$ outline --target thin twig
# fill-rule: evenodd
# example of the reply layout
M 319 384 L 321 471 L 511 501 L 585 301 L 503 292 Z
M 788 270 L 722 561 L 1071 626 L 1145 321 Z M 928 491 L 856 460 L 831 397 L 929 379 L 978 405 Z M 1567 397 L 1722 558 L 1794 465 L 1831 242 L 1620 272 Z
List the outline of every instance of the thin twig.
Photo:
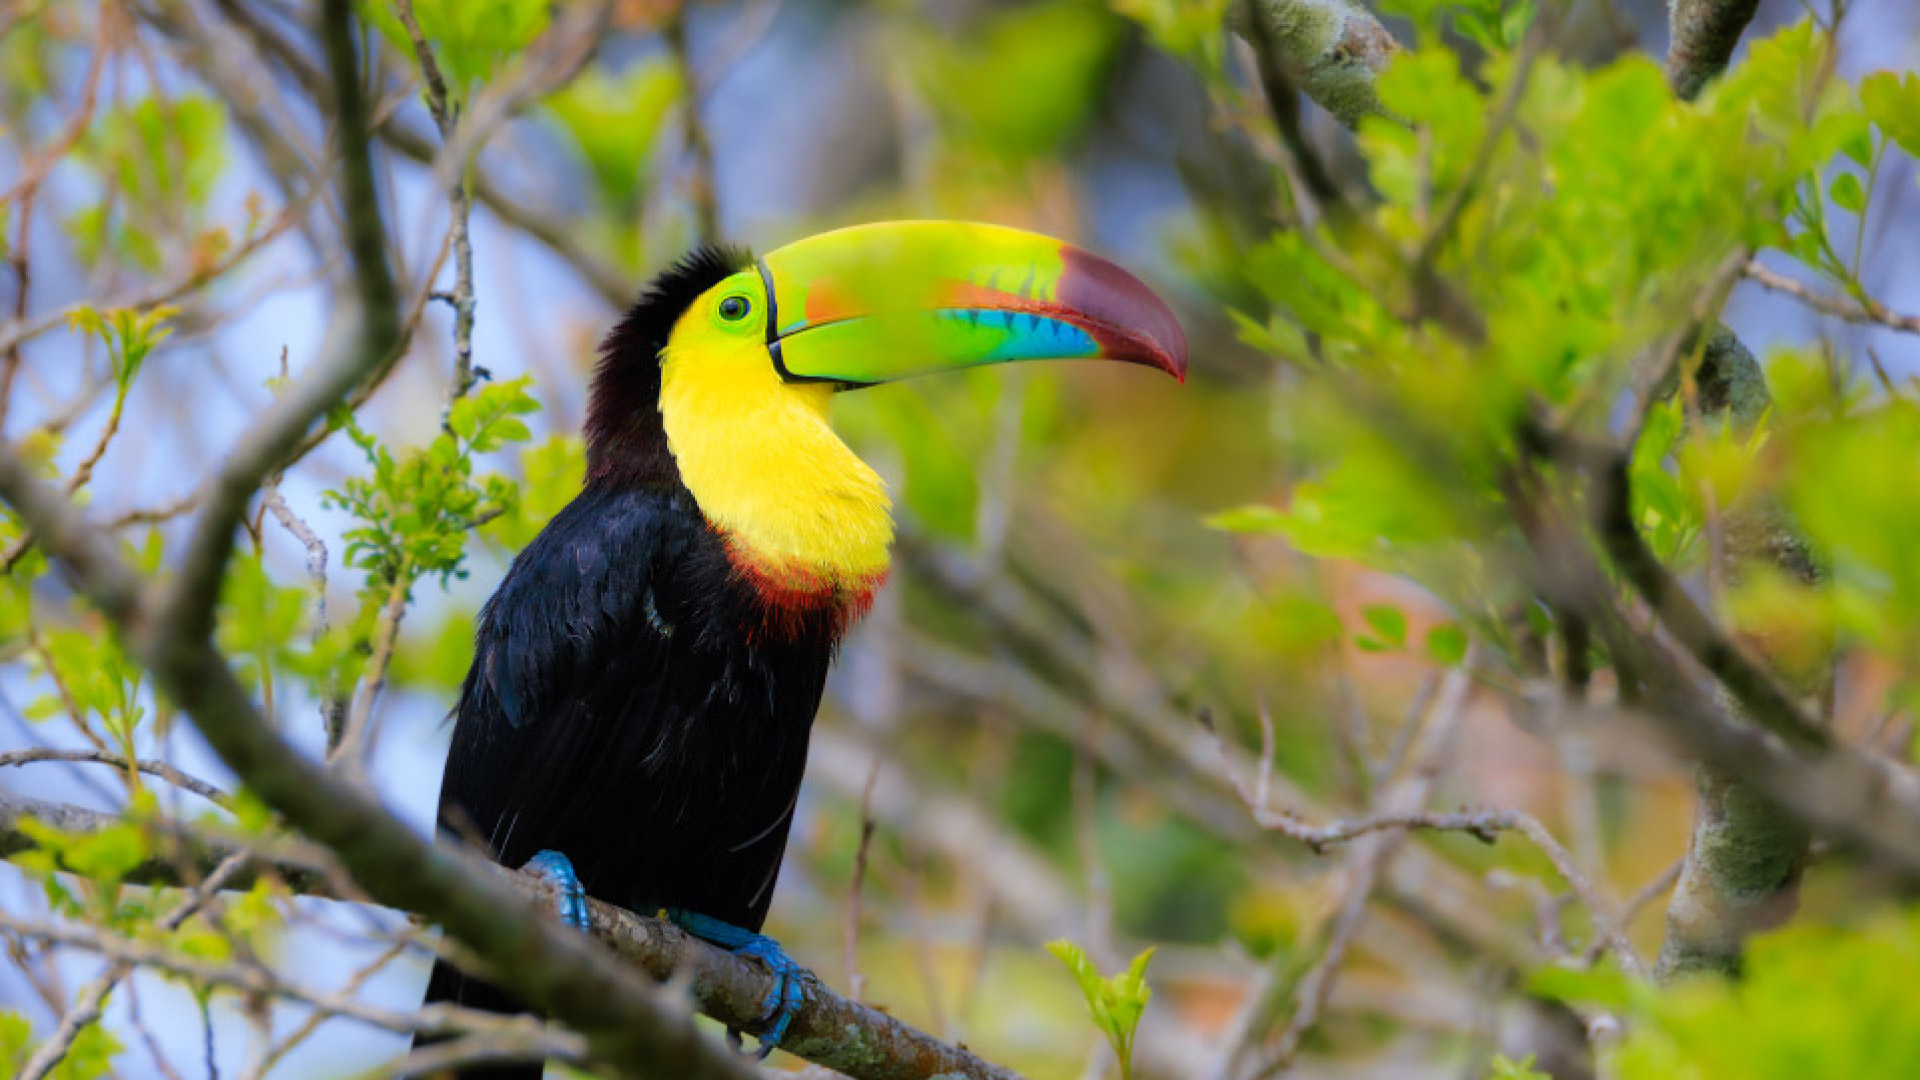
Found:
M 667 19 L 662 32 L 681 78 L 682 119 L 684 150 L 690 160 L 690 177 L 686 185 L 686 196 L 693 209 L 697 238 L 702 245 L 719 241 L 717 197 L 715 182 L 713 145 L 706 130 L 701 114 L 701 92 L 687 42 L 686 19 L 689 3 L 684 3 Z
M 367 739 L 376 700 L 384 687 L 413 582 L 412 561 L 409 556 L 396 568 L 373 635 L 371 655 L 337 740 L 330 742 L 328 756 L 330 763 L 348 769 L 350 775 L 358 775 L 363 745 Z
M 119 958 L 97 977 L 80 990 L 72 1006 L 65 1012 L 52 1035 L 39 1046 L 17 1074 L 16 1080 L 43 1080 L 64 1058 L 81 1032 L 100 1019 L 108 994 L 135 969 L 134 961 Z M 243 868 L 249 856 L 243 852 L 228 857 L 178 905 L 157 921 L 156 928 L 162 937 L 175 931 L 202 908 L 208 899 Z
M 44 762 L 93 763 L 111 766 L 126 772 L 130 766 L 128 759 L 121 755 L 96 749 L 85 750 L 73 749 L 36 748 L 0 752 L 0 768 Z M 232 796 L 212 784 L 187 774 L 164 760 L 140 758 L 131 763 L 131 769 L 156 777 L 224 808 L 232 808 Z
M 863 999 L 865 980 L 859 969 L 859 946 L 862 899 L 871 844 L 878 824 L 872 814 L 872 804 L 874 789 L 879 777 L 882 761 L 877 753 L 873 760 L 860 800 L 861 829 L 850 886 L 845 923 L 845 949 L 847 961 L 848 997 L 857 1002 Z
M 306 550 L 306 570 L 312 584 L 313 598 L 313 621 L 308 641 L 317 646 L 328 631 L 327 582 L 328 553 L 324 542 L 313 528 L 290 508 L 281 494 L 276 476 L 266 485 L 262 499 L 263 506 Z M 329 687 L 323 694 L 319 705 L 324 732 L 329 746 L 336 746 L 344 729 L 344 703 L 337 688 Z
M 395 1012 L 364 1004 L 347 995 L 316 992 L 250 967 L 214 963 L 174 953 L 164 947 L 124 938 L 90 926 L 35 922 L 0 910 L 0 927 L 22 936 L 105 955 L 120 965 L 166 972 L 205 986 L 229 988 L 246 994 L 270 996 L 297 1002 L 327 1015 L 349 1019 L 394 1032 L 456 1032 L 470 1030 L 504 1032 L 518 1027 L 527 1031 L 541 1052 L 562 1061 L 585 1062 L 583 1039 L 561 1031 L 548 1035 L 544 1024 L 528 1016 L 507 1016 L 446 1004 L 434 1004 L 409 1012 Z
M 453 403 L 466 395 L 476 379 L 472 358 L 472 337 L 476 307 L 470 222 L 472 198 L 469 182 L 470 168 L 460 167 L 449 189 L 450 228 L 455 267 L 455 285 L 450 294 L 443 294 L 454 309 L 453 337 L 455 366 L 442 419 L 443 429 L 448 424 Z M 459 103 L 451 99 L 444 76 L 416 20 L 410 0 L 393 0 L 395 11 L 408 34 L 423 75 L 427 105 L 445 145 L 455 140 L 460 120 Z
M 1364 838 L 1352 851 L 1344 871 L 1343 902 L 1325 932 L 1324 949 L 1297 980 L 1275 979 L 1261 998 L 1251 1003 L 1241 1035 L 1231 1053 L 1222 1060 L 1227 1075 L 1249 1075 L 1263 1080 L 1289 1067 L 1308 1033 L 1317 1025 L 1384 868 L 1398 850 L 1403 832 L 1387 832 Z M 1386 814 L 1401 813 L 1425 801 L 1451 755 L 1454 737 L 1464 716 L 1472 685 L 1466 664 L 1449 671 L 1433 703 L 1422 755 L 1409 774 L 1379 791 L 1378 804 Z M 1267 1049 L 1262 1049 L 1271 1021 L 1285 1014 L 1285 1024 Z
M 1776 272 L 1757 261 L 1749 261 L 1743 268 L 1743 275 L 1765 288 L 1791 296 L 1818 312 L 1853 324 L 1882 326 L 1899 332 L 1920 334 L 1920 317 L 1895 313 L 1871 298 L 1858 302 L 1843 296 L 1822 293 L 1799 281 Z

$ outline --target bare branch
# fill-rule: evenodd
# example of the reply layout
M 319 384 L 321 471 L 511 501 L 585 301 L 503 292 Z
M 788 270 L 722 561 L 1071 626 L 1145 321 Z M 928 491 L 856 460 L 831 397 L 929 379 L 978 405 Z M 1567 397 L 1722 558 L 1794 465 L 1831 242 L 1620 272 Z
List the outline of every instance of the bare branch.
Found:
M 346 769 L 349 776 L 359 776 L 359 755 L 367 738 L 376 701 L 385 684 L 413 581 L 412 560 L 408 556 L 396 569 L 377 622 L 372 641 L 372 652 L 344 723 L 337 733 L 330 732 L 329 762 Z
M 1764 287 L 1793 297 L 1819 313 L 1859 325 L 1877 325 L 1905 333 L 1920 334 L 1920 317 L 1895 313 L 1871 298 L 1856 302 L 1847 298 L 1820 292 L 1802 282 L 1771 270 L 1757 261 L 1749 261 L 1743 269 L 1744 275 Z
M 472 336 L 476 307 L 470 227 L 471 199 L 467 169 L 463 162 L 449 188 L 450 233 L 455 265 L 455 287 L 447 297 L 454 309 L 453 339 L 456 365 L 449 388 L 447 413 L 441 423 L 446 426 L 452 403 L 465 396 L 476 379 L 472 361 Z M 414 15 L 411 0 L 393 0 L 396 13 L 407 32 L 424 78 L 426 100 L 444 145 L 453 142 L 459 122 L 459 104 L 450 99 L 445 79 Z
M 125 757 L 95 749 L 85 750 L 35 748 L 0 753 L 0 768 L 45 762 L 70 762 L 108 765 L 126 771 L 131 767 L 139 772 L 154 776 L 222 807 L 231 808 L 232 797 L 214 785 L 183 772 L 164 760 L 141 758 L 131 762 Z
M 312 527 L 290 508 L 278 490 L 278 477 L 268 481 L 262 500 L 263 505 L 275 518 L 306 549 L 306 569 L 313 588 L 313 624 L 308 640 L 317 645 L 328 631 L 327 582 L 328 553 L 324 542 Z M 337 745 L 345 726 L 344 704 L 337 689 L 328 687 L 320 703 L 321 719 L 329 747 Z
M 1399 849 L 1404 831 L 1387 831 L 1365 836 L 1352 850 L 1342 871 L 1341 904 L 1331 918 L 1302 940 L 1315 942 L 1320 950 L 1311 963 L 1299 968 L 1294 958 L 1276 959 L 1263 986 L 1244 1003 L 1223 1041 L 1223 1053 L 1207 1074 L 1217 1080 L 1269 1077 L 1289 1067 L 1305 1037 L 1318 1022 L 1384 870 Z M 1463 667 L 1450 671 L 1431 706 L 1431 722 L 1425 724 L 1425 750 L 1413 771 L 1379 791 L 1376 804 L 1384 814 L 1407 814 L 1426 801 L 1447 759 L 1472 686 Z M 1420 724 L 1425 718 L 1416 713 L 1408 723 Z

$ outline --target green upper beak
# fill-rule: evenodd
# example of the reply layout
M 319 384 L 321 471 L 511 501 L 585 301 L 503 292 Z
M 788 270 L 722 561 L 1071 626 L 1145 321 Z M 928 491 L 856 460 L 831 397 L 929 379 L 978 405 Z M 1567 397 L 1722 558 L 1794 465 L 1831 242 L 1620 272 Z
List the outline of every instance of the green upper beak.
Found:
M 1000 226 L 934 221 L 874 223 L 827 232 L 773 251 L 758 262 L 766 293 L 766 344 L 779 373 L 789 381 L 832 382 L 845 390 L 938 371 L 1023 360 L 1100 358 L 1152 366 L 1184 381 L 1188 353 L 1182 329 L 1165 303 L 1135 277 L 1109 261 L 1046 236 Z

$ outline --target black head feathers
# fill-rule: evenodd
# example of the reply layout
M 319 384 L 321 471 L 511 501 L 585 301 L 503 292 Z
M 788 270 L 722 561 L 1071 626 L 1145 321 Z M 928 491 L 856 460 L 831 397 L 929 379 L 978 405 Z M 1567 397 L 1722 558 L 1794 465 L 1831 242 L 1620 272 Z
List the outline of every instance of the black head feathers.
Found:
M 703 294 L 724 279 L 754 266 L 754 256 L 742 247 L 702 245 L 657 274 L 602 343 L 590 394 L 585 427 L 588 483 L 624 486 L 678 486 L 678 474 L 669 452 L 658 408 L 661 380 L 658 357 L 679 317 Z

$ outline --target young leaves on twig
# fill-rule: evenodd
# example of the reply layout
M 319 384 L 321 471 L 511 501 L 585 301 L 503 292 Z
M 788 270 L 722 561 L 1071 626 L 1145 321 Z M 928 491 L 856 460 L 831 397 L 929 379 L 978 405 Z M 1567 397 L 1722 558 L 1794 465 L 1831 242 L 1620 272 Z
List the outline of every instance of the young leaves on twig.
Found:
M 1067 940 L 1055 940 L 1045 947 L 1066 965 L 1079 984 L 1095 1023 L 1109 1040 L 1118 1061 L 1123 1080 L 1131 1077 L 1131 1056 L 1135 1032 L 1151 996 L 1151 990 L 1143 976 L 1155 949 L 1149 948 L 1136 955 L 1126 971 L 1103 977 L 1082 949 Z

